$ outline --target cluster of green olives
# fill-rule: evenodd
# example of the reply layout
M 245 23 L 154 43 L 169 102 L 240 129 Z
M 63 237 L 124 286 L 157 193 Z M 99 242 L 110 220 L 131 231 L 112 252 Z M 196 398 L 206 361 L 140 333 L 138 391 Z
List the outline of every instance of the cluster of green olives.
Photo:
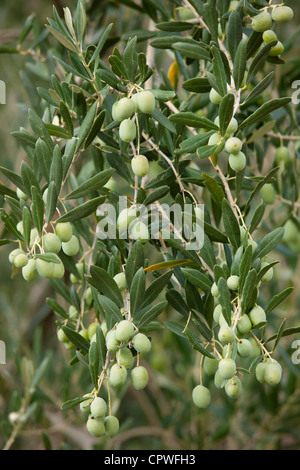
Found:
M 147 369 L 139 364 L 140 357 L 151 351 L 151 342 L 147 336 L 139 332 L 132 321 L 124 319 L 116 324 L 110 331 L 107 331 L 106 321 L 102 322 L 101 328 L 105 338 L 106 346 L 107 350 L 110 354 L 110 362 L 108 367 L 104 371 L 112 388 L 117 390 L 124 385 L 129 377 L 135 390 L 141 390 L 145 388 L 148 382 L 148 373 Z M 119 420 L 114 416 L 106 416 L 108 407 L 104 399 L 92 392 L 84 396 L 88 398 L 80 403 L 80 410 L 87 416 L 87 429 L 89 433 L 96 437 L 101 437 L 105 435 L 112 437 L 116 435 L 119 429 Z M 92 322 L 87 329 L 80 332 L 90 343 L 96 341 L 96 334 L 97 322 Z M 63 331 L 59 328 L 58 333 L 59 340 L 68 344 L 69 342 Z M 120 286 L 123 281 L 119 278 Z M 137 358 L 137 363 L 135 366 L 135 358 Z
M 112 108 L 112 116 L 115 121 L 120 122 L 119 131 L 119 136 L 122 141 L 128 143 L 134 141 L 137 135 L 137 127 L 134 121 L 131 119 L 134 114 L 138 113 L 142 113 L 150 115 L 152 114 L 155 108 L 155 95 L 149 90 L 145 90 L 134 94 L 130 97 L 122 97 L 119 101 L 115 102 Z M 143 177 L 147 175 L 149 171 L 149 163 L 147 158 L 143 155 L 137 155 L 132 158 L 131 165 L 132 170 L 136 176 Z
M 107 349 L 114 357 L 114 363 L 109 370 L 109 381 L 112 387 L 116 388 L 124 385 L 127 380 L 128 371 L 131 370 L 130 375 L 131 383 L 136 390 L 141 390 L 146 387 L 148 380 L 148 373 L 145 367 L 138 365 L 134 367 L 134 357 L 131 350 L 134 349 L 138 356 L 147 354 L 151 349 L 151 342 L 147 336 L 139 332 L 131 321 L 127 320 L 123 320 L 117 324 L 114 328 L 107 333 L 106 338 L 106 345 Z
M 147 225 L 143 222 L 137 218 L 137 213 L 133 206 L 128 208 L 124 209 L 120 212 L 117 222 L 117 227 L 120 233 L 122 233 L 128 230 L 129 235 L 132 239 L 136 241 L 138 240 L 142 243 L 146 243 L 150 238 L 150 234 Z
M 257 15 L 252 19 L 252 26 L 253 30 L 259 33 L 263 33 L 263 39 L 266 45 L 267 44 L 273 41 L 278 41 L 271 49 L 269 53 L 269 57 L 277 57 L 281 55 L 284 51 L 284 47 L 282 43 L 278 40 L 276 33 L 271 29 L 274 21 L 275 24 L 285 24 L 293 20 L 294 14 L 293 10 L 289 7 L 285 6 L 280 6 L 273 8 L 272 13 L 267 11 L 263 11 Z
M 109 437 L 114 437 L 118 433 L 119 429 L 119 421 L 116 416 L 109 414 L 107 416 L 108 407 L 106 401 L 102 398 L 98 396 L 93 396 L 93 394 L 88 394 L 84 396 L 88 398 L 80 403 L 80 409 L 84 414 L 87 418 L 86 426 L 88 431 L 92 436 L 97 437 L 102 437 L 105 435 Z
M 266 383 L 272 385 L 276 385 L 280 382 L 282 373 L 281 367 L 276 360 L 272 358 L 252 332 L 256 329 L 260 329 L 266 324 L 267 318 L 265 310 L 261 306 L 256 305 L 247 313 L 241 314 L 238 306 L 233 305 L 231 316 L 231 323 L 228 324 L 223 314 L 222 306 L 219 302 L 219 289 L 215 282 L 211 288 L 211 294 L 215 298 L 216 302 L 213 314 L 214 328 L 216 339 L 216 344 L 222 349 L 218 351 L 218 358 L 204 357 L 202 367 L 205 375 L 213 377 L 215 387 L 219 389 L 224 389 L 227 396 L 234 399 L 238 399 L 242 392 L 242 384 L 239 370 L 237 366 L 237 359 L 254 361 L 256 359 L 263 358 L 256 367 L 255 371 L 257 380 L 261 383 Z M 200 408 L 204 408 L 208 407 L 211 401 L 211 397 L 210 390 L 201 384 L 194 388 L 192 394 L 192 398 L 195 405 Z M 239 282 L 239 276 L 235 274 L 231 274 L 227 279 L 227 285 L 230 291 L 238 296 Z M 262 282 L 266 282 L 271 280 L 274 274 L 273 268 L 271 265 L 262 278 Z M 249 239 L 249 244 L 255 251 L 257 245 L 255 241 Z M 261 269 L 270 265 L 267 261 L 262 261 L 260 265 Z M 241 238 L 247 236 L 246 230 L 241 226 Z
M 217 145 L 219 146 L 213 154 L 217 155 L 223 150 L 224 146 L 222 143 L 225 143 L 225 149 L 229 154 L 229 165 L 234 172 L 242 171 L 246 165 L 246 157 L 242 150 L 243 145 L 242 141 L 238 138 L 233 136 L 238 129 L 238 123 L 236 119 L 232 118 L 227 128 L 226 133 L 224 137 L 221 136 L 220 132 L 217 132 L 212 135 L 208 141 L 208 145 Z M 220 104 L 222 97 L 212 88 L 210 92 L 210 101 L 214 104 Z M 217 116 L 214 122 L 218 127 L 220 123 L 219 120 L 219 116 Z
M 38 275 L 47 279 L 60 279 L 64 276 L 65 270 L 64 266 L 59 257 L 56 256 L 56 260 L 49 261 L 35 255 L 33 248 L 37 246 L 41 249 L 41 253 L 50 253 L 57 255 L 61 250 L 68 256 L 76 256 L 80 248 L 78 238 L 73 233 L 72 225 L 67 222 L 65 223 L 56 223 L 55 232 L 48 232 L 40 236 L 36 228 L 31 228 L 30 237 L 29 249 L 26 253 L 22 248 L 18 248 L 12 251 L 9 256 L 9 261 L 17 268 L 21 268 L 23 277 L 26 281 L 31 282 L 37 279 Z M 18 231 L 23 235 L 23 224 L 22 221 L 17 224 Z

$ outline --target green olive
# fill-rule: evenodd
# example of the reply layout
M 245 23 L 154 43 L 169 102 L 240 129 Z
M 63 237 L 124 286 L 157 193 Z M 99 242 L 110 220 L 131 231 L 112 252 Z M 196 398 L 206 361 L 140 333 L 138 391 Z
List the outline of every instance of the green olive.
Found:
M 133 387 L 137 390 L 141 390 L 145 388 L 148 382 L 148 373 L 146 368 L 142 366 L 138 366 L 138 367 L 133 368 L 131 372 L 131 380 Z
M 255 16 L 252 20 L 252 27 L 254 31 L 263 33 L 265 31 L 271 29 L 272 25 L 272 16 L 267 12 L 262 12 Z
M 79 251 L 80 247 L 78 238 L 76 236 L 72 235 L 71 239 L 67 242 L 62 242 L 62 249 L 64 253 L 68 256 L 76 256 Z
M 104 422 L 102 419 L 98 418 L 90 417 L 87 422 L 86 426 L 88 431 L 92 436 L 97 437 L 102 437 L 105 433 L 105 429 Z
M 148 114 L 152 114 L 155 108 L 155 99 L 154 95 L 151 91 L 147 90 L 148 91 L 144 91 L 137 94 L 136 100 L 139 110 L 143 113 Z
M 105 430 L 105 434 L 109 437 L 113 437 L 118 433 L 119 429 L 119 420 L 114 416 L 107 416 L 104 421 Z
M 272 20 L 279 24 L 284 24 L 289 22 L 293 20 L 294 14 L 293 10 L 289 7 L 285 6 L 280 6 L 278 7 L 273 9 L 272 14 Z
M 209 405 L 211 401 L 211 395 L 209 389 L 201 385 L 198 385 L 193 389 L 192 396 L 193 401 L 195 405 L 199 408 L 207 408 Z
M 136 137 L 136 131 L 137 133 L 136 125 L 134 122 L 129 119 L 126 119 L 121 122 L 119 129 L 119 135 L 121 140 L 128 143 L 134 141 Z
M 119 323 L 118 324 L 116 328 L 116 339 L 120 342 L 128 342 L 130 338 L 131 338 L 133 334 L 135 329 L 134 325 L 131 321 L 125 320 L 124 320 Z
M 101 418 L 105 416 L 107 409 L 107 404 L 105 400 L 103 398 L 99 397 L 95 397 L 90 406 L 90 411 L 93 417 L 96 418 Z

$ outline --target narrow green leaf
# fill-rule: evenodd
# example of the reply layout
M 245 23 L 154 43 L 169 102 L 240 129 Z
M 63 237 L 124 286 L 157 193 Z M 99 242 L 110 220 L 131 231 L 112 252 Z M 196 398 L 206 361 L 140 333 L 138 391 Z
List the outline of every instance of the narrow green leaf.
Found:
M 105 201 L 106 197 L 104 196 L 100 196 L 85 203 L 76 208 L 72 209 L 62 216 L 56 221 L 61 222 L 72 222 L 87 217 L 97 210 L 98 207 Z
M 222 100 L 220 104 L 219 111 L 219 122 L 220 132 L 222 136 L 225 136 L 226 131 L 231 120 L 233 116 L 233 113 L 235 101 L 234 95 L 230 93 L 228 93 Z
M 82 197 L 95 191 L 99 191 L 109 180 L 115 171 L 115 170 L 111 168 L 106 170 L 105 170 L 92 177 L 80 185 L 73 191 L 66 196 L 66 199 L 77 199 Z
M 272 311 L 289 296 L 293 291 L 293 287 L 289 287 L 280 293 L 275 295 L 271 300 L 265 309 L 266 313 L 270 313 Z
M 130 307 L 131 315 L 134 317 L 138 311 L 141 306 L 143 302 L 145 291 L 146 278 L 144 270 L 142 266 L 135 274 L 132 280 L 130 288 Z
M 87 278 L 88 282 L 92 285 L 97 288 L 98 291 L 103 293 L 107 297 L 113 301 L 119 308 L 123 307 L 123 299 L 119 289 L 116 283 L 112 277 L 103 269 L 97 266 L 91 266 L 90 270 L 91 276 Z

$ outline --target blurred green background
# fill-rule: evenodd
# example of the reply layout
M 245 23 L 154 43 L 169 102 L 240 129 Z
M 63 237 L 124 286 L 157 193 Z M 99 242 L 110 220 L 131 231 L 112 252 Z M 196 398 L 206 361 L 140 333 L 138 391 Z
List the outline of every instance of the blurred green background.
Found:
M 115 412 L 123 424 L 119 435 L 113 440 L 96 440 L 86 433 L 84 419 L 77 409 L 66 412 L 59 410 L 62 402 L 88 392 L 90 387 L 89 374 L 79 365 L 69 368 L 69 353 L 57 342 L 54 316 L 44 299 L 52 294 L 47 281 L 26 285 L 19 275 L 11 280 L 11 266 L 8 261 L 9 247 L 0 247 L 0 339 L 5 341 L 7 349 L 7 365 L 0 365 L 0 448 L 4 445 L 11 432 L 11 413 L 19 409 L 24 390 L 24 357 L 37 368 L 45 356 L 51 357 L 47 372 L 36 393 L 37 403 L 27 423 L 13 445 L 14 449 L 89 449 L 93 448 L 108 449 L 300 449 L 300 366 L 292 363 L 292 342 L 300 336 L 283 338 L 276 357 L 284 366 L 284 380 L 282 386 L 272 389 L 259 385 L 254 377 L 245 377 L 243 397 L 236 403 L 226 398 L 225 394 L 214 391 L 212 406 L 205 412 L 197 411 L 191 402 L 191 391 L 198 374 L 199 357 L 185 341 L 167 331 L 154 335 L 152 352 L 149 358 L 150 381 L 146 390 L 139 393 L 130 388 L 124 396 L 114 402 Z M 0 165 L 17 171 L 25 154 L 10 133 L 22 126 L 27 127 L 27 110 L 30 105 L 28 94 L 34 94 L 35 85 L 47 87 L 47 80 L 24 67 L 26 58 L 18 54 L 0 54 L 0 77 L 7 85 L 7 105 L 0 105 Z M 288 326 L 298 326 L 300 306 L 300 275 L 299 256 L 287 247 L 282 247 L 281 264 L 270 287 L 263 287 L 262 296 L 268 298 L 292 284 L 295 288 L 293 295 L 275 311 L 274 320 L 277 326 L 286 316 Z M 15 45 L 26 18 L 34 11 L 43 26 L 48 16 L 52 17 L 52 3 L 47 0 L 30 0 L 22 3 L 2 0 L 0 7 L 0 44 Z M 276 83 L 282 82 L 290 96 L 292 80 L 300 79 L 300 44 L 298 35 L 287 55 L 287 65 L 277 70 Z M 109 5 L 106 22 L 115 21 L 115 29 L 119 34 L 141 27 L 140 18 L 130 10 L 113 2 L 103 2 Z M 299 23 L 300 13 L 299 1 L 287 2 L 295 11 L 294 30 Z M 64 5 L 74 11 L 75 1 L 64 2 L 57 0 L 55 4 L 60 12 Z M 283 41 L 289 41 L 292 31 L 290 24 L 281 32 Z M 176 313 L 169 311 L 164 316 L 169 319 L 176 318 Z

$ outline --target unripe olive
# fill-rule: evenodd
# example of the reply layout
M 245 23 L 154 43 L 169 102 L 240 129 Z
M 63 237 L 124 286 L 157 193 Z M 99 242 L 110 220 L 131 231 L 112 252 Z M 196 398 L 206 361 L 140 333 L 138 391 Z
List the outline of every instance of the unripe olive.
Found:
M 195 215 L 196 219 L 202 220 L 203 222 L 204 218 L 204 210 L 200 207 L 196 207 L 195 210 Z
M 282 42 L 278 41 L 276 45 L 270 50 L 269 55 L 269 56 L 274 57 L 276 57 L 282 54 L 284 50 L 284 46 L 283 46 Z
M 255 16 L 252 20 L 252 26 L 253 30 L 257 32 L 261 32 L 261 33 L 272 28 L 272 18 L 269 12 L 262 12 Z
M 57 337 L 60 342 L 67 343 L 69 341 L 68 338 L 62 329 L 60 329 L 62 328 L 58 329 L 57 333 Z
M 232 0 L 230 3 L 228 11 L 231 12 L 235 10 L 239 4 L 239 1 L 237 0 Z
M 16 249 L 15 249 L 10 253 L 8 258 L 10 263 L 13 264 L 14 264 L 14 262 L 17 256 L 21 254 L 25 255 L 25 254 L 24 250 L 23 250 L 19 248 L 18 248 Z
M 90 307 L 93 301 L 93 296 L 92 289 L 93 288 L 89 287 L 86 289 L 85 296 L 85 300 L 88 307 Z
M 232 378 L 236 373 L 236 364 L 234 360 L 229 358 L 225 358 L 225 359 L 220 360 L 218 370 L 222 378 L 227 380 Z
M 122 121 L 126 119 L 131 118 L 132 116 L 135 112 L 135 103 L 129 98 L 122 98 L 117 104 L 116 113 L 118 117 L 118 120 Z
M 76 308 L 74 307 L 76 306 L 71 305 L 69 308 L 68 312 L 70 317 L 75 318 L 77 318 L 78 314 L 78 312 Z
M 135 104 L 135 113 L 139 113 L 141 112 L 139 108 L 138 103 L 137 96 L 138 98 L 138 93 L 133 95 L 132 96 L 131 98 L 132 100 Z
M 118 185 L 115 179 L 111 178 L 110 179 L 104 186 L 104 188 L 106 188 L 112 191 L 117 191 L 118 189 Z
M 135 240 L 138 240 L 143 243 L 147 242 L 149 240 L 150 236 L 147 225 L 143 222 L 137 221 L 138 222 L 134 222 L 130 225 L 129 232 L 130 237 Z
M 125 367 L 121 365 L 115 364 L 111 367 L 109 375 L 109 380 L 112 386 L 114 387 L 118 387 L 124 385 L 127 379 L 127 371 Z
M 59 237 L 56 234 L 52 233 L 47 233 L 43 238 L 44 246 L 47 252 L 56 253 L 58 253 L 61 249 L 61 241 Z
M 88 336 L 90 340 L 91 340 L 91 339 L 94 335 L 96 332 L 97 326 L 97 322 L 92 322 L 88 327 Z
M 137 94 L 136 100 L 139 110 L 143 113 L 148 114 L 152 114 L 155 108 L 155 99 L 154 95 L 151 91 L 147 90 L 149 91 L 144 91 Z
M 22 234 L 23 234 L 23 223 L 21 220 L 16 226 L 17 230 Z
M 117 226 L 120 232 L 121 231 L 126 230 L 128 227 L 136 218 L 137 217 L 136 210 L 132 208 L 125 208 L 127 209 L 123 209 L 120 213 L 117 222 Z
M 64 264 L 61 262 L 57 263 L 52 263 L 53 265 L 53 271 L 52 278 L 56 280 L 62 279 L 63 275 L 64 277 L 65 269 Z
M 224 382 L 224 380 L 222 376 L 220 375 L 219 370 L 217 370 L 214 377 L 214 386 L 215 384 L 216 388 L 221 389 Z
M 88 331 L 87 329 L 81 329 L 79 332 L 79 333 L 82 337 L 88 341 L 89 340 Z
M 55 231 L 56 234 L 62 242 L 67 242 L 71 240 L 73 233 L 72 227 L 71 223 L 67 222 L 63 223 L 63 222 L 56 224 Z
M 106 345 L 108 350 L 112 352 L 114 352 L 118 351 L 120 344 L 118 340 L 116 338 L 116 334 L 115 330 L 111 330 L 111 331 L 107 333 L 106 340 Z
M 126 277 L 125 273 L 122 272 L 115 275 L 114 278 L 113 278 L 117 285 L 120 291 L 122 291 L 126 289 L 127 288 L 127 284 Z
M 113 437 L 118 433 L 119 429 L 119 420 L 114 416 L 107 416 L 104 421 L 105 430 L 105 434 L 110 437 Z
M 240 380 L 235 374 L 235 376 L 228 380 L 225 385 L 225 391 L 228 396 L 235 399 L 239 398 L 242 392 L 242 385 Z
M 45 205 L 47 204 L 48 190 L 48 189 L 47 187 L 43 193 L 42 197 Z
M 255 306 L 250 312 L 249 316 L 253 326 L 255 327 L 261 323 L 266 322 L 266 314 L 264 310 L 259 306 Z
M 100 397 L 95 397 L 90 406 L 90 410 L 93 417 L 96 418 L 101 418 L 105 416 L 107 409 L 107 405 L 104 399 Z
M 72 342 L 68 341 L 69 342 L 65 343 L 65 348 L 69 350 L 71 350 L 75 348 L 75 346 Z
M 205 357 L 204 360 L 203 364 L 203 368 L 204 372 L 208 375 L 214 375 L 218 369 L 218 360 L 207 357 Z
M 248 246 L 251 246 L 252 248 L 252 253 L 254 253 L 258 246 L 258 244 L 253 240 L 249 239 L 248 242 Z
M 249 315 L 243 314 L 239 319 L 237 323 L 237 328 L 238 332 L 242 334 L 246 334 L 249 333 L 252 327 L 252 325 L 249 317 L 247 316 Z
M 237 290 L 239 285 L 239 276 L 235 275 L 231 275 L 227 280 L 227 285 L 230 290 Z
M 36 268 L 36 262 L 34 259 L 30 259 L 27 264 L 27 265 L 22 268 L 22 275 L 24 279 L 28 282 L 32 282 L 37 279 L 38 275 L 38 272 Z
M 253 353 L 253 349 L 252 345 L 249 340 L 245 339 L 241 339 L 238 343 L 237 348 L 238 353 L 241 357 L 245 358 L 249 357 Z
M 115 102 L 112 107 L 112 117 L 114 121 L 121 122 L 122 120 L 119 115 L 117 110 L 118 108 L 118 102 Z
M 128 342 L 129 340 L 132 336 L 134 332 L 135 328 L 132 322 L 131 322 L 127 320 L 124 320 L 119 323 L 118 324 L 116 328 L 116 339 L 120 342 Z
M 285 231 L 283 238 L 284 241 L 287 242 L 296 242 L 298 236 L 299 230 L 297 226 L 294 222 L 294 221 L 290 219 L 285 223 L 284 227 Z
M 22 268 L 27 265 L 28 261 L 26 254 L 22 253 L 20 253 L 15 257 L 14 264 L 17 268 Z
M 22 200 L 26 201 L 28 198 L 27 194 L 25 194 L 22 190 L 21 191 L 18 187 L 16 191 L 17 197 L 21 200 Z
M 219 323 L 220 316 L 222 313 L 222 307 L 219 303 L 215 308 L 213 314 L 213 318 L 216 323 Z
M 275 160 L 276 164 L 280 164 L 281 161 L 283 161 L 286 167 L 289 163 L 290 165 L 290 152 L 288 148 L 284 146 L 281 146 L 277 148 L 275 155 Z
M 78 262 L 80 263 L 76 263 L 76 265 L 75 265 L 77 269 L 79 276 L 80 279 L 79 279 L 72 273 L 71 272 L 70 279 L 73 284 L 75 284 L 80 283 L 82 278 L 83 278 L 85 270 L 85 264 L 82 262 Z
M 76 256 L 79 251 L 80 246 L 79 245 L 79 241 L 77 237 L 73 235 L 72 235 L 71 239 L 67 242 L 62 242 L 62 249 L 65 254 L 69 256 Z
M 151 342 L 147 336 L 141 333 L 138 333 L 133 337 L 132 342 L 135 349 L 135 350 L 141 354 L 145 354 L 149 352 L 151 349 Z
M 238 121 L 234 118 L 233 117 L 229 123 L 228 128 L 227 126 L 225 137 L 229 137 L 230 136 L 236 132 L 238 128 Z
M 252 345 L 253 351 L 251 355 L 251 358 L 256 358 L 260 356 L 261 354 L 261 350 L 257 342 L 254 338 L 250 338 L 249 340 Z
M 39 239 L 39 234 L 37 228 L 33 228 L 32 230 L 31 228 L 30 235 L 30 247 L 32 247 L 35 242 Z
M 107 327 L 107 325 L 105 321 L 104 320 L 101 324 L 101 329 L 103 333 L 104 337 L 106 337 L 108 332 Z
M 230 154 L 229 157 L 229 164 L 232 170 L 236 172 L 242 171 L 246 166 L 246 157 L 244 153 L 242 152 L 240 152 L 236 154 Z
M 147 175 L 149 171 L 149 163 L 147 158 L 143 155 L 138 155 L 131 160 L 131 167 L 133 172 L 136 176 L 143 177 Z
M 274 9 L 273 8 L 272 14 L 272 18 L 276 23 L 280 24 L 284 24 L 289 22 L 293 19 L 294 15 L 294 14 L 293 10 L 289 7 L 285 6 L 281 6 Z
M 218 338 L 223 344 L 227 344 L 232 342 L 233 341 L 235 336 L 233 331 L 228 325 L 224 324 L 220 329 L 218 334 Z
M 211 401 L 211 395 L 209 389 L 201 385 L 198 385 L 193 389 L 192 394 L 192 398 L 195 405 L 199 408 L 207 408 L 209 405 Z
M 186 7 L 180 7 L 182 8 L 178 8 L 178 13 L 181 20 L 185 21 L 190 20 L 195 18 L 195 16 L 193 12 L 190 8 Z
M 281 381 L 282 371 L 281 366 L 277 363 L 273 362 L 275 363 L 268 363 L 266 364 L 264 376 L 265 382 L 271 385 L 277 385 Z
M 48 279 L 52 278 L 53 274 L 53 263 L 49 262 L 51 263 L 45 261 L 41 259 L 37 259 L 36 262 L 36 268 L 38 272 L 39 275 L 44 278 Z
M 89 397 L 88 399 L 80 403 L 80 409 L 83 413 L 88 415 L 90 412 L 90 405 L 92 401 L 92 397 L 91 394 L 87 394 L 83 396 L 85 397 Z
M 216 283 L 213 283 L 212 287 L 211 288 L 211 293 L 213 297 L 217 297 L 219 296 L 219 292 L 218 287 Z
M 222 140 L 222 136 L 218 133 L 215 133 L 209 138 L 208 145 L 218 145 Z
M 136 137 L 136 124 L 132 121 L 129 119 L 125 119 L 127 120 L 122 121 L 119 128 L 119 135 L 121 140 L 125 142 L 132 142 Z
M 238 154 L 241 150 L 243 145 L 241 140 L 239 138 L 235 137 L 230 137 L 226 142 L 225 147 L 226 151 L 230 154 Z
M 222 312 L 219 317 L 219 321 L 218 322 L 221 327 L 223 326 L 223 325 L 228 327 L 229 326 Z
M 277 36 L 275 32 L 272 30 L 265 30 L 263 34 L 263 39 L 265 43 L 269 43 L 273 41 L 277 40 Z
M 265 374 L 266 364 L 265 362 L 261 362 L 256 366 L 255 373 L 257 379 L 260 383 L 264 383 L 265 381 Z
M 217 105 L 221 103 L 222 99 L 222 96 L 213 88 L 212 88 L 209 94 L 209 98 L 211 102 L 212 103 Z
M 88 431 L 92 436 L 97 437 L 102 437 L 105 433 L 105 428 L 103 419 L 91 417 L 87 420 L 87 422 L 86 426 Z
M 147 369 L 142 366 L 138 366 L 138 367 L 133 368 L 131 372 L 131 380 L 133 387 L 137 390 L 141 390 L 145 388 L 148 382 L 148 373 Z
M 119 351 L 117 358 L 119 364 L 124 366 L 127 370 L 131 369 L 134 363 L 134 358 L 132 353 L 129 348 L 121 348 Z
M 271 267 L 262 278 L 263 283 L 264 282 L 267 282 L 271 280 L 272 280 L 274 273 L 273 267 Z M 261 268 L 263 268 L 269 265 L 269 263 L 265 262 L 264 261 L 261 265 Z

